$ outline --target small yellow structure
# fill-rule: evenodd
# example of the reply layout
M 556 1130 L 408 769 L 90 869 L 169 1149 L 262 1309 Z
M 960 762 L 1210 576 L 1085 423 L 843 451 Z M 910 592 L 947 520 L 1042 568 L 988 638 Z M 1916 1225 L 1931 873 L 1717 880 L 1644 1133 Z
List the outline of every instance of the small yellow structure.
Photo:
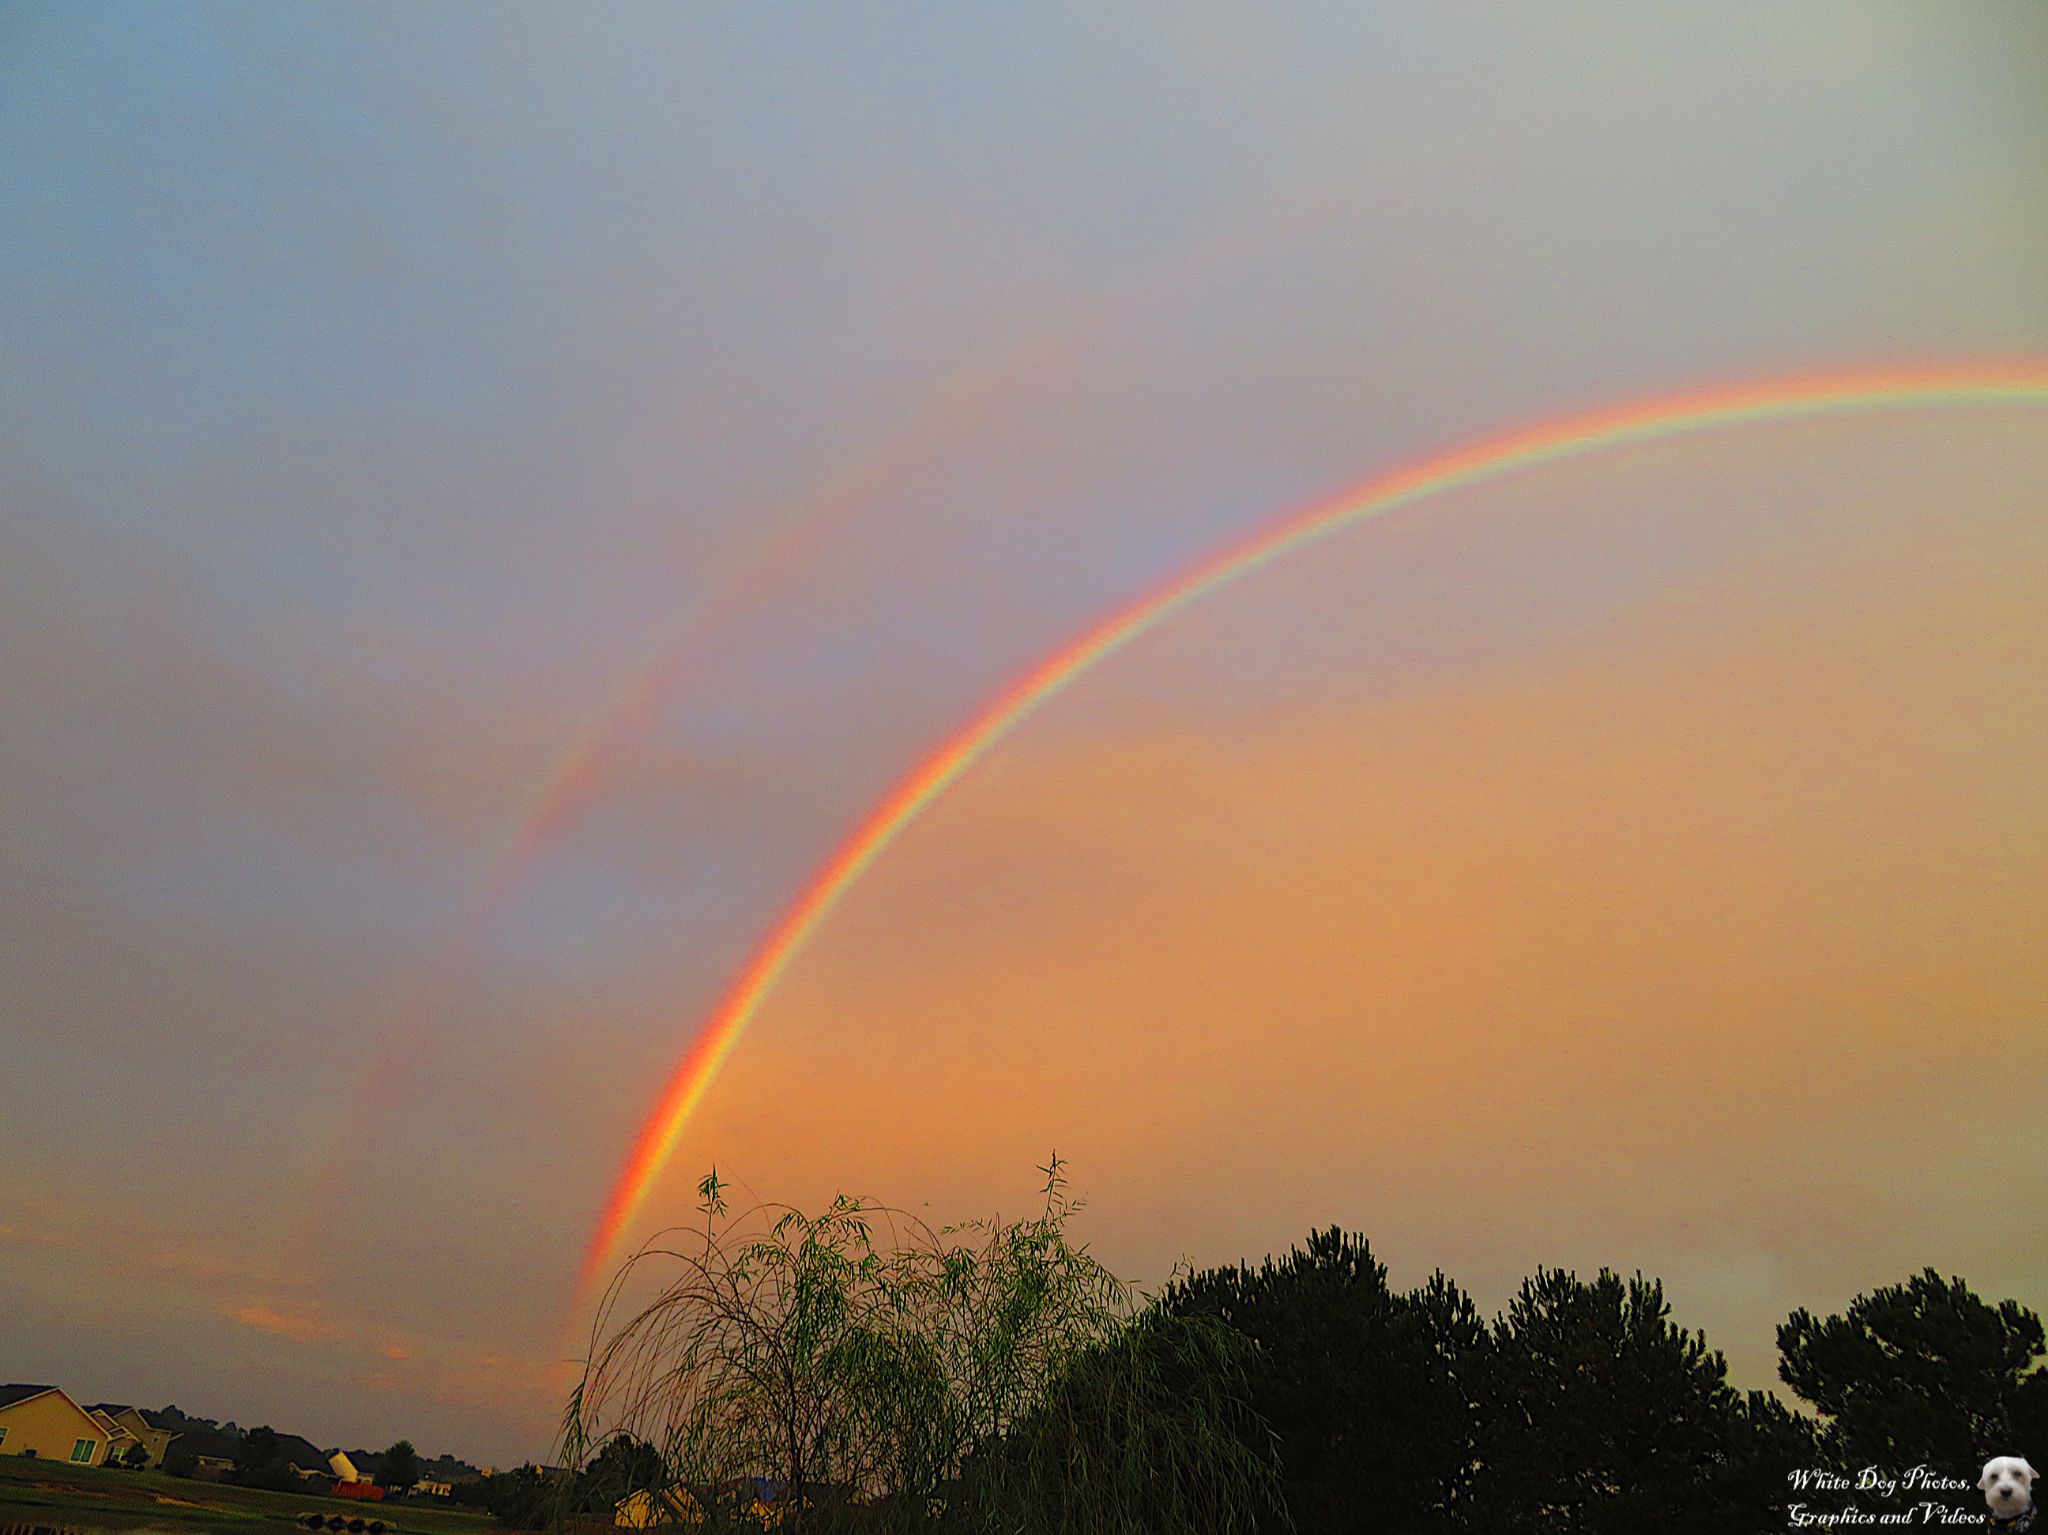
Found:
M 86 1411 L 107 1437 L 107 1442 L 103 1449 L 101 1459 L 103 1464 L 118 1465 L 123 1463 L 123 1456 L 139 1442 L 131 1432 L 118 1424 L 114 1418 L 100 1408 L 87 1406 Z
M 111 1415 L 116 1425 L 128 1431 L 144 1448 L 148 1458 L 146 1464 L 150 1468 L 160 1468 L 171 1442 L 177 1436 L 174 1432 L 160 1427 L 139 1408 L 132 1406 L 101 1405 L 98 1409 Z
M 673 1486 L 660 1493 L 658 1502 L 656 1495 L 644 1490 L 634 1492 L 615 1505 L 614 1527 L 630 1529 L 646 1529 L 658 1527 L 695 1528 L 704 1522 L 703 1508 L 688 1490 L 679 1486 Z
M 101 1465 L 113 1432 L 58 1387 L 15 1383 L 0 1387 L 0 1454 L 19 1455 L 32 1452 L 39 1458 L 67 1463 Z
M 795 1502 L 776 1493 L 776 1484 L 763 1478 L 734 1478 L 721 1483 L 688 1487 L 676 1483 L 658 1495 L 640 1490 L 615 1503 L 613 1526 L 625 1529 L 697 1529 L 707 1524 L 707 1499 L 727 1519 L 737 1518 L 760 1530 L 778 1530 L 794 1516 Z M 814 1506 L 808 1497 L 801 1504 L 807 1511 Z

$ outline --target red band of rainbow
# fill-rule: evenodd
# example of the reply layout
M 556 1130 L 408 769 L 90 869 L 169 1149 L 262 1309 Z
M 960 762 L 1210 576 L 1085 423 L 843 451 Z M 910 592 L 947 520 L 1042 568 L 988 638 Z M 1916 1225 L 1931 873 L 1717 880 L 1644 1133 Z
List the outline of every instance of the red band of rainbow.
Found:
M 1478 441 L 1373 478 L 1354 489 L 1269 522 L 1199 561 L 1091 627 L 1013 681 L 895 785 L 820 867 L 755 949 L 670 1076 L 632 1145 L 589 1241 L 575 1304 L 581 1310 L 723 1062 L 796 954 L 850 887 L 910 824 L 988 750 L 1072 680 L 1168 617 L 1239 577 L 1349 526 L 1428 497 L 1526 469 L 1620 446 L 1751 423 L 1810 416 L 1929 407 L 2048 406 L 2048 362 L 2028 361 L 1997 365 L 1908 367 L 1787 379 L 1679 394 L 1575 414 Z

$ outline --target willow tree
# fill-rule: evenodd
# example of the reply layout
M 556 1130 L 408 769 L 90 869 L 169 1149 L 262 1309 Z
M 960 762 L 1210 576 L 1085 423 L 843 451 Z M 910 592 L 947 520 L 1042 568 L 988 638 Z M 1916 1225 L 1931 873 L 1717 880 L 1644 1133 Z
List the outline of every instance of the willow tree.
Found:
M 628 1261 L 601 1303 L 584 1377 L 569 1402 L 561 1460 L 581 1467 L 623 1435 L 654 1447 L 667 1487 L 643 1500 L 653 1525 L 744 1527 L 764 1492 L 781 1529 L 1133 1530 L 1249 1530 L 1278 1487 L 1273 1458 L 1248 1448 L 1241 1365 L 1249 1345 L 1223 1325 L 1169 1318 L 1066 1235 L 1075 1202 L 1056 1157 L 1044 1168 L 1043 1207 L 1030 1219 L 972 1221 L 937 1229 L 904 1212 L 841 1194 L 818 1215 L 764 1202 L 735 1215 L 715 1172 L 699 1183 L 701 1225 L 664 1233 Z M 615 1315 L 632 1274 L 653 1267 L 668 1275 L 654 1298 L 622 1321 Z

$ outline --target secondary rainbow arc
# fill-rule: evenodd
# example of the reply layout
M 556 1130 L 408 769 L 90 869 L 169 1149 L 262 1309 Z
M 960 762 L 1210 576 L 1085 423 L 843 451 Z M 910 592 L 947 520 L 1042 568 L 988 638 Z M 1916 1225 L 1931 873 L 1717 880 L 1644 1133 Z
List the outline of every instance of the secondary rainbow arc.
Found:
M 1273 520 L 1216 550 L 1093 625 L 1014 680 L 900 779 L 840 844 L 777 919 L 697 1033 L 635 1138 L 586 1249 L 575 1304 L 585 1304 L 718 1071 L 789 964 L 847 891 L 908 826 L 990 749 L 1075 678 L 1192 603 L 1236 579 L 1343 529 L 1427 498 L 1533 467 L 1625 445 L 1763 421 L 1929 407 L 2048 406 L 2048 360 L 1990 365 L 1907 367 L 1800 377 L 1683 393 L 1582 412 L 1485 438 L 1374 477 L 1359 486 Z

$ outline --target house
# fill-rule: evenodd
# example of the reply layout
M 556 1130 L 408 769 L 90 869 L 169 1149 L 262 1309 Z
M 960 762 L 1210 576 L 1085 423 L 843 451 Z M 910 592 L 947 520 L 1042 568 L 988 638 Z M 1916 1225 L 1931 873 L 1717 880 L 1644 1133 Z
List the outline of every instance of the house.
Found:
M 217 1480 L 233 1470 L 239 1438 L 216 1429 L 197 1429 L 187 1428 L 179 1433 L 173 1459 L 181 1461 L 190 1456 L 193 1475 L 206 1480 Z
M 715 1509 L 728 1518 L 747 1518 L 762 1526 L 778 1522 L 781 1510 L 770 1510 L 775 1486 L 764 1479 L 730 1479 L 722 1484 L 673 1485 L 656 1494 L 642 1489 L 615 1503 L 614 1526 L 629 1529 L 697 1529 L 708 1523 L 709 1511 Z
M 780 1528 L 794 1513 L 795 1502 L 786 1484 L 767 1478 L 732 1478 L 718 1484 L 674 1484 L 658 1495 L 639 1490 L 615 1504 L 613 1526 L 630 1529 L 696 1529 L 707 1523 L 707 1510 L 716 1509 L 728 1519 L 738 1518 L 764 1529 Z M 807 1510 L 822 1504 L 849 1504 L 854 1500 L 850 1489 L 819 1485 L 802 1502 Z
M 107 1443 L 102 1453 L 101 1464 L 112 1466 L 123 1465 L 125 1456 L 138 1442 L 133 1434 L 117 1424 L 111 1416 L 93 1407 L 86 1407 L 86 1412 L 107 1435 Z
M 102 1403 L 89 1405 L 87 1410 L 96 1416 L 104 1415 L 128 1437 L 111 1445 L 106 1458 L 111 1462 L 121 1457 L 131 1444 L 140 1444 L 147 1455 L 147 1468 L 159 1468 L 176 1433 L 157 1424 L 143 1410 L 131 1405 Z
M 336 1479 L 331 1491 L 334 1496 L 367 1501 L 382 1501 L 387 1492 L 346 1452 L 338 1448 L 328 1456 L 328 1466 Z
M 55 1386 L 16 1383 L 0 1386 L 0 1453 L 15 1455 L 32 1454 L 40 1458 L 85 1465 L 102 1464 L 111 1436 L 107 1426 Z
M 302 1481 L 324 1481 L 332 1478 L 334 1473 L 329 1464 L 331 1456 L 300 1436 L 280 1432 L 276 1437 L 281 1456 Z
M 660 1527 L 695 1528 L 704 1523 L 705 1511 L 689 1490 L 677 1484 L 657 1495 L 644 1490 L 636 1491 L 615 1505 L 614 1526 L 627 1529 L 646 1529 Z

